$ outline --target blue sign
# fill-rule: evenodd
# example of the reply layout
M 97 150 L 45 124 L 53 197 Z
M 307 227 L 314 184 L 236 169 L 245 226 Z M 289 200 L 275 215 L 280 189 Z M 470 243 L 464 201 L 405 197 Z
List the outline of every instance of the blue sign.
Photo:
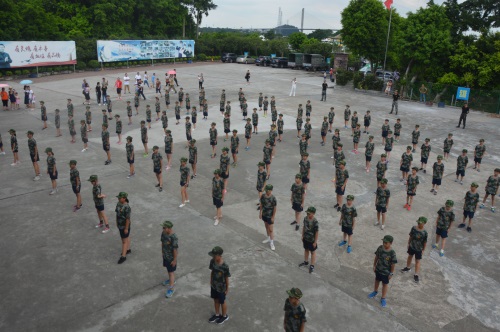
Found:
M 330 65 L 331 61 L 331 58 L 326 58 L 326 63 Z
M 456 96 L 456 100 L 463 100 L 467 101 L 469 100 L 470 88 L 460 87 L 458 87 Z
M 249 55 L 249 52 L 244 52 L 244 55 L 245 57 Z
M 276 54 L 271 54 L 271 58 L 275 58 L 276 56 Z

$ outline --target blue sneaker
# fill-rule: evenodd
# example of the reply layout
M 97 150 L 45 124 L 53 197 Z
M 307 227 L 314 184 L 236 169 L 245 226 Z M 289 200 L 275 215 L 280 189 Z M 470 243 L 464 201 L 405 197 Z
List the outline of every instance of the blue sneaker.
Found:
M 438 248 L 438 245 L 434 244 L 432 246 L 433 250 L 434 249 Z
M 368 299 L 369 297 L 370 299 L 375 297 L 378 293 L 377 291 L 374 291 L 368 295 Z
M 342 241 L 340 242 L 339 242 L 338 246 L 341 247 L 347 244 L 347 242 L 346 241 Z
M 440 257 L 443 257 L 444 255 L 444 251 L 442 251 L 439 253 Z
M 352 249 L 351 246 L 348 246 L 347 249 L 347 253 L 351 253 Z
M 166 293 L 165 296 L 168 298 L 172 297 L 173 293 L 174 295 L 175 290 L 173 288 L 169 288 Z
M 381 300 L 381 305 L 384 309 L 387 305 L 386 300 L 387 299 L 383 298 Z
M 167 279 L 161 283 L 163 284 L 161 285 L 165 286 L 169 286 L 170 285 L 170 281 L 171 280 Z M 176 283 L 176 281 L 174 281 L 174 286 Z

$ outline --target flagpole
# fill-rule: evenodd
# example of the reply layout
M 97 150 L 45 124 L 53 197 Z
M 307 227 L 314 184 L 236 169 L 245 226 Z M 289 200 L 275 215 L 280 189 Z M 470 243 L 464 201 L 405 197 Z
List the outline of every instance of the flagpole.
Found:
M 385 79 L 386 60 L 387 58 L 388 47 L 390 32 L 392 16 L 392 13 L 393 9 L 391 5 L 390 12 L 390 17 L 389 21 L 387 37 L 386 42 L 386 46 L 384 59 L 383 72 L 384 70 L 383 76 Z

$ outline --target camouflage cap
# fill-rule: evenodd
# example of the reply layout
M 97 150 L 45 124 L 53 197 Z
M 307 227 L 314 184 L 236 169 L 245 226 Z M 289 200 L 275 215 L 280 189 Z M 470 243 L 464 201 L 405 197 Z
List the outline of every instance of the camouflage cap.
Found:
M 182 162 L 186 162 L 189 160 L 185 157 L 183 157 L 179 160 Z
M 344 165 L 345 167 L 346 163 L 345 160 L 343 160 L 339 162 L 339 165 Z
M 58 113 L 61 111 L 59 109 L 55 109 L 55 112 Z
M 103 127 L 108 128 L 108 124 L 107 123 L 103 123 L 102 126 Z
M 374 137 L 375 136 L 371 135 L 370 134 L 369 139 L 374 139 Z
M 494 172 L 496 173 L 500 173 L 500 168 L 495 168 Z
M 213 173 L 215 174 L 219 174 L 220 175 L 221 174 L 221 170 L 219 169 L 215 169 Z
M 269 125 L 273 128 L 277 126 L 274 124 Z
M 115 197 L 120 198 L 128 198 L 128 194 L 125 192 L 121 192 Z
M 352 200 L 350 201 L 354 200 L 354 196 L 352 195 L 347 195 L 347 200 Z
M 442 155 L 438 155 L 437 158 L 438 160 L 442 160 L 443 158 L 443 156 Z
M 266 144 L 271 142 L 270 141 L 269 139 L 268 139 L 267 138 L 265 142 Z
M 324 116 L 324 120 L 328 119 L 328 116 Z
M 281 117 L 284 115 L 281 113 L 278 115 Z
M 239 131 L 237 129 L 233 129 L 232 131 L 233 133 L 237 133 Z
M 303 176 L 299 173 L 298 172 L 295 176 L 296 179 L 299 178 L 301 179 L 302 177 Z
M 223 249 L 219 246 L 214 247 L 209 253 L 208 251 L 208 255 L 213 257 L 215 256 L 219 256 L 223 254 Z
M 298 288 L 293 288 L 291 289 L 286 291 L 289 297 L 300 299 L 303 295 L 301 290 Z
M 462 153 L 466 153 L 469 151 L 467 149 L 463 149 L 462 152 Z
M 91 175 L 87 181 L 91 182 L 96 181 L 98 180 L 98 176 L 96 175 Z
M 301 155 L 304 156 L 308 157 L 309 155 L 310 154 L 306 152 Z
M 389 181 L 385 178 L 381 179 L 380 183 L 383 184 L 387 184 L 388 182 Z
M 383 239 L 381 240 L 384 242 L 393 243 L 393 239 L 394 240 L 392 236 L 390 235 L 385 235 Z
M 40 104 L 44 104 L 45 102 L 44 101 L 40 101 Z
M 141 120 L 140 125 L 141 123 L 141 125 L 146 123 L 145 120 Z
M 306 213 L 314 213 L 312 214 L 316 213 L 316 208 L 312 206 L 311 206 L 307 208 Z
M 445 204 L 447 206 L 453 207 L 454 205 L 454 201 L 452 200 L 447 200 Z
M 30 131 L 27 132 L 27 135 L 34 135 L 34 132 L 30 130 Z
M 191 144 L 195 144 L 196 143 L 196 139 L 192 139 L 190 142 Z
M 70 160 L 69 163 L 69 165 L 76 165 L 77 163 L 77 161 L 75 160 Z
M 265 163 L 261 161 L 262 162 L 258 162 L 257 166 L 265 166 Z
M 127 136 L 126 139 L 128 141 L 132 141 L 133 139 L 133 137 L 129 136 Z
M 273 185 L 269 184 L 265 186 L 265 190 L 268 191 L 272 191 L 273 189 Z
M 13 129 L 11 129 L 10 128 L 9 133 L 15 133 L 17 132 Z
M 152 151 L 157 150 L 159 149 L 159 147 L 155 145 L 155 147 L 154 145 L 152 149 L 154 150 Z
M 413 148 L 411 146 L 407 146 L 406 148 L 407 150 L 411 150 Z
M 217 123 L 213 122 L 212 121 L 211 126 L 215 126 L 216 124 Z
M 417 171 L 420 169 L 416 166 L 415 166 L 411 168 L 413 169 L 411 170 L 415 170 Z
M 387 156 L 385 153 L 383 154 L 381 154 L 381 158 L 386 158 Z
M 479 142 L 484 142 L 485 140 L 484 139 L 480 139 Z
M 165 131 L 166 133 L 170 134 L 171 133 L 171 129 L 170 131 L 169 129 Z
M 173 227 L 173 223 L 172 222 L 167 220 L 168 221 L 165 221 L 161 224 L 162 228 L 171 228 Z
M 425 138 L 425 141 L 428 142 L 430 141 L 430 138 Z
M 52 148 L 51 147 L 47 147 L 45 150 L 45 153 L 52 152 L 53 152 Z
M 340 132 L 340 130 L 339 129 L 335 129 L 335 132 Z
M 229 149 L 228 147 L 223 147 L 222 149 L 223 153 L 225 150 L 226 152 L 230 150 Z
M 418 224 L 423 223 L 423 224 L 427 223 L 428 219 L 425 217 L 422 216 L 418 218 L 417 222 Z
M 83 124 L 85 123 L 85 120 L 81 119 L 83 120 L 80 120 L 80 123 Z
M 246 121 L 249 122 L 251 121 L 251 118 L 247 118 Z
M 471 185 L 471 187 L 476 187 L 476 189 L 479 185 L 475 182 L 474 181 Z
M 120 116 L 121 115 L 117 114 L 113 117 L 118 118 L 120 118 Z
M 304 133 L 300 136 L 304 137 L 307 137 L 307 134 Z
M 343 145 L 340 141 L 338 144 L 337 142 L 337 147 L 343 147 Z
M 388 134 L 392 134 L 393 133 L 390 129 L 388 132 Z
M 448 136 L 453 136 L 453 133 L 448 133 Z

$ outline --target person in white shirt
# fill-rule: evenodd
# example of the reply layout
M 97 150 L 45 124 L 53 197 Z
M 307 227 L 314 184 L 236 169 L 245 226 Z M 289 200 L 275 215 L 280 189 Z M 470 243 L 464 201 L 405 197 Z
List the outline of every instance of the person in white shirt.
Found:
M 130 82 L 130 76 L 129 78 L 128 73 L 125 73 L 125 75 L 123 79 L 124 83 L 124 94 L 128 91 L 129 95 L 130 94 L 130 90 L 129 86 Z
M 289 96 L 293 96 L 291 95 L 295 96 L 296 92 L 296 85 L 297 81 L 295 77 L 292 81 L 292 85 L 291 90 Z
M 138 85 L 140 80 L 141 82 L 142 78 L 139 72 L 137 72 L 137 74 L 135 76 L 135 88 L 136 92 L 138 89 Z
M 146 84 L 149 88 L 150 87 L 149 84 L 148 80 L 148 76 L 147 71 L 145 71 L 144 76 L 143 85 L 145 86 Z

